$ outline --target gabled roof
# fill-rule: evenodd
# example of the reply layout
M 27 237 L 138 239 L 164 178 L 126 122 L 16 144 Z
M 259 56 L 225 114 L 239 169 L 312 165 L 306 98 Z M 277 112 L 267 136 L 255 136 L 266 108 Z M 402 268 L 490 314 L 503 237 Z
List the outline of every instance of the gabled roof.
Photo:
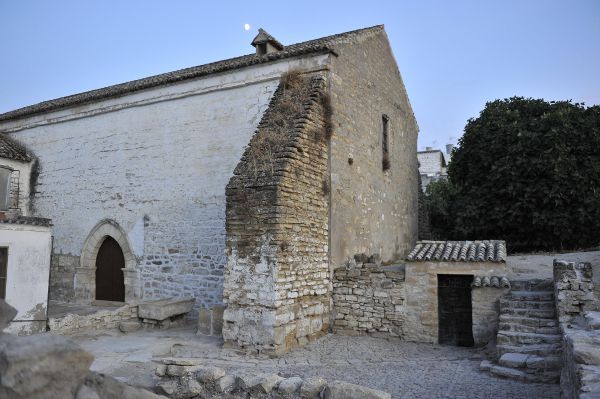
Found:
M 115 85 L 99 89 L 43 102 L 8 112 L 0 115 L 0 121 L 12 120 L 27 116 L 53 111 L 69 107 L 93 102 L 159 86 L 166 85 L 245 67 L 313 53 L 325 53 L 330 52 L 335 53 L 333 48 L 335 44 L 361 36 L 366 36 L 383 31 L 383 24 L 371 27 L 347 32 L 286 46 L 280 51 L 270 53 L 263 55 L 251 54 L 162 74 Z
M 2 158 L 20 161 L 27 162 L 31 161 L 32 158 L 25 148 L 20 144 L 16 142 L 5 134 L 0 134 L 0 158 Z
M 504 240 L 485 240 L 483 241 L 419 241 L 407 257 L 408 261 L 459 262 L 506 262 L 506 245 Z
M 265 43 L 270 43 L 274 47 L 279 50 L 283 50 L 284 46 L 277 40 L 267 32 L 261 28 L 259 28 L 259 32 L 250 44 L 254 46 Z

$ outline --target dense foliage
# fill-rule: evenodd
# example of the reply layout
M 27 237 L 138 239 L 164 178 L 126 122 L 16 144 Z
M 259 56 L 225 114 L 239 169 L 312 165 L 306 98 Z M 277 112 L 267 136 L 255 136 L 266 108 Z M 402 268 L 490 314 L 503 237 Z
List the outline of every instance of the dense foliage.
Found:
M 479 118 L 469 120 L 449 165 L 449 182 L 437 184 L 430 188 L 427 197 L 432 231 L 440 237 L 446 231 L 445 238 L 474 239 L 506 239 L 511 251 L 536 250 L 560 250 L 596 246 L 600 241 L 600 106 L 589 107 L 568 101 L 554 102 L 514 97 L 487 103 Z

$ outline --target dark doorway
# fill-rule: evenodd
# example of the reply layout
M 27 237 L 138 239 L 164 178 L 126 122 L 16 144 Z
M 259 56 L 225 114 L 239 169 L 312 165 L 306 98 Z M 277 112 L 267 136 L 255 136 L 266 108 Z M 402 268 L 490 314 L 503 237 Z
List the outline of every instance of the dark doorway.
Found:
M 106 237 L 99 249 L 96 260 L 96 300 L 119 301 L 124 302 L 125 291 L 124 284 L 124 277 L 122 269 L 125 265 L 124 256 L 119 244 L 112 237 Z
M 440 344 L 444 344 L 460 346 L 474 346 L 472 330 L 472 315 L 471 286 L 473 279 L 472 275 L 440 275 L 438 277 L 438 312 L 439 328 L 438 335 Z

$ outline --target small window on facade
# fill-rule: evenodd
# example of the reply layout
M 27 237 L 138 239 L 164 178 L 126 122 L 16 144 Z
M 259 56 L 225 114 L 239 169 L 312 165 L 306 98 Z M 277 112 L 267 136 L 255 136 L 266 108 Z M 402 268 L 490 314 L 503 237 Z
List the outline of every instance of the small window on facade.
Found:
M 0 166 L 0 211 L 7 210 L 9 205 L 10 187 L 11 170 Z
M 389 146 L 389 118 L 384 114 L 382 117 L 382 167 L 384 171 L 390 169 Z
M 6 285 L 7 274 L 8 252 L 8 248 L 0 248 L 0 299 L 6 299 Z

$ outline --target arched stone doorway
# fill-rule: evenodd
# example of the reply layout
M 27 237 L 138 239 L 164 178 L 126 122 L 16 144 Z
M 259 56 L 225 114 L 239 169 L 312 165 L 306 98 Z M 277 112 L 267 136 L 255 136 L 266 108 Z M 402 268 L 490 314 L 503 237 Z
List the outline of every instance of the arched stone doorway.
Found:
M 125 266 L 124 255 L 117 241 L 110 236 L 106 236 L 99 249 L 96 258 L 96 287 L 95 300 L 102 300 L 124 302 L 125 298 L 125 290 L 123 270 Z
M 118 285 L 118 292 L 124 292 L 124 298 L 118 295 L 118 301 L 131 302 L 141 298 L 141 285 L 139 279 L 136 260 L 126 235 L 117 222 L 107 219 L 99 222 L 92 230 L 84 242 L 80 259 L 80 267 L 76 269 L 75 280 L 75 296 L 77 302 L 89 303 L 95 299 L 103 299 L 97 296 L 98 277 L 110 279 Z M 100 292 L 104 294 L 103 281 L 100 281 Z M 103 270 L 99 271 L 97 265 L 100 256 L 100 266 Z M 118 254 L 120 250 L 122 257 L 122 265 Z M 112 259 L 108 261 L 102 259 L 108 256 Z M 112 252 L 118 255 L 106 255 Z M 101 264 L 106 261 L 106 268 Z M 112 262 L 112 267 L 107 264 Z M 107 247 L 103 249 L 105 242 Z M 107 275 L 102 274 L 106 271 Z

